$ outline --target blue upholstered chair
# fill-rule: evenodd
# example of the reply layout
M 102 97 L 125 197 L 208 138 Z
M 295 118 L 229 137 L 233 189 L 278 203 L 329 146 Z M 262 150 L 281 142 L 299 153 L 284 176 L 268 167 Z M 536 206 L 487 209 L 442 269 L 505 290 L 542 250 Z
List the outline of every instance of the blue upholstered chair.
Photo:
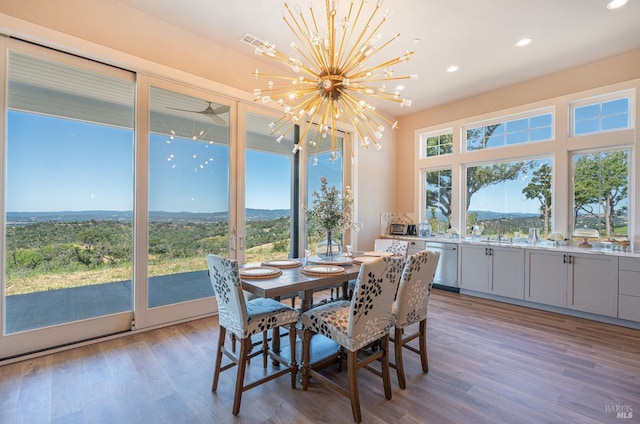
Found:
M 284 304 L 268 298 L 259 298 L 247 301 L 243 294 L 237 261 L 211 254 L 207 256 L 211 281 L 218 304 L 220 327 L 212 389 L 216 393 L 220 373 L 236 365 L 237 370 L 233 409 L 233 415 L 239 414 L 242 392 L 285 374 L 290 374 L 292 389 L 296 388 L 296 376 L 298 369 L 295 356 L 296 334 L 295 324 L 297 323 L 299 315 L 298 311 Z M 288 367 L 270 374 L 254 382 L 244 385 L 244 379 L 248 358 L 263 354 L 263 367 L 267 368 L 267 356 L 278 362 Z M 271 351 L 268 346 L 267 330 L 276 329 L 281 326 L 289 326 L 290 361 L 287 361 L 276 352 Z M 223 346 L 227 330 L 240 342 L 240 352 L 237 354 Z M 263 337 L 262 350 L 252 353 L 251 335 L 262 333 Z M 232 362 L 222 367 L 222 355 L 227 356 Z M 279 337 L 275 331 L 275 337 Z

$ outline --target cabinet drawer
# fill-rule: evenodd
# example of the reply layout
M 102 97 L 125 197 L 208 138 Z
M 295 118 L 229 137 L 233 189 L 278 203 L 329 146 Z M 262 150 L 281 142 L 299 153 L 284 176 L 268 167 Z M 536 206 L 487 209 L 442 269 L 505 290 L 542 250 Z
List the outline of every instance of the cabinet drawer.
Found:
M 417 253 L 423 250 L 425 250 L 425 244 L 426 242 L 422 240 L 410 240 L 409 243 L 407 253 L 408 255 L 412 255 Z
M 623 319 L 640 322 L 640 297 L 634 296 L 620 295 L 618 305 L 618 318 Z
M 629 271 L 625 270 L 619 270 L 619 294 L 624 295 L 640 296 L 640 272 Z
M 633 271 L 640 272 L 640 259 L 636 258 L 632 258 L 620 257 L 619 260 L 619 269 L 622 270 Z

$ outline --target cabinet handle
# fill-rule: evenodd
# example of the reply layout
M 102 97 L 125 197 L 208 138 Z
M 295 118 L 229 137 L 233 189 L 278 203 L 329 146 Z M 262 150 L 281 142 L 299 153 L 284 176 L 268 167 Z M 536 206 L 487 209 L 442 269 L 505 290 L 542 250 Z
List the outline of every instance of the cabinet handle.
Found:
M 488 248 L 485 248 L 485 255 L 488 255 Z
M 489 256 L 492 256 L 493 254 L 493 249 L 491 248 L 487 249 L 489 250 Z
M 563 263 L 567 263 L 567 255 L 565 254 L 563 254 Z
M 568 255 L 568 262 L 569 264 L 573 264 L 574 262 L 573 263 L 574 257 L 572 255 Z

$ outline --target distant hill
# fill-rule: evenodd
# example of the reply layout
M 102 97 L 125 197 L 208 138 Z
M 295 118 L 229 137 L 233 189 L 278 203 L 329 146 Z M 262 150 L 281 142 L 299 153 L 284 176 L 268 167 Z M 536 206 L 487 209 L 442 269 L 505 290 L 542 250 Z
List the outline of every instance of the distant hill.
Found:
M 469 211 L 469 213 L 473 213 L 477 214 L 479 220 L 483 221 L 488 220 L 494 220 L 502 218 L 509 219 L 528 218 L 533 217 L 537 217 L 541 214 L 537 213 L 525 213 L 519 212 L 511 213 L 507 213 L 488 211 Z
M 132 211 L 113 211 L 98 210 L 94 211 L 70 211 L 48 212 L 7 212 L 7 225 L 24 225 L 33 223 L 48 222 L 80 222 L 93 220 L 100 221 L 132 221 Z M 229 213 L 225 211 L 221 212 L 203 213 L 181 212 L 150 211 L 150 220 L 155 221 L 188 222 L 214 222 L 225 220 Z M 246 209 L 246 219 L 254 221 L 259 220 L 273 220 L 279 218 L 290 216 L 290 210 L 278 209 L 273 210 L 265 209 Z

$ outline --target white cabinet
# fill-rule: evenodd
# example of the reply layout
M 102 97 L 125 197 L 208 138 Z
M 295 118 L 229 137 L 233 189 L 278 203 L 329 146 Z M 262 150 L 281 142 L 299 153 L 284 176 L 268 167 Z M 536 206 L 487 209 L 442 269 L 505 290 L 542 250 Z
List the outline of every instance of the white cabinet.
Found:
M 608 316 L 616 317 L 618 304 L 618 258 L 614 256 L 578 254 L 569 254 L 569 278 L 567 306 L 572 309 Z
M 412 255 L 417 253 L 425 249 L 425 244 L 427 243 L 423 240 L 408 240 L 408 248 L 407 253 L 408 255 Z
M 487 247 L 479 246 L 461 246 L 461 287 L 465 289 L 495 294 L 502 296 L 520 299 L 524 299 L 524 250 L 519 248 L 500 247 L 494 246 Z
M 463 245 L 460 250 L 461 272 L 460 280 L 461 288 L 471 290 L 482 292 L 489 292 L 489 282 L 490 264 L 487 247 L 471 246 Z
M 617 317 L 618 299 L 618 278 L 617 274 L 618 258 L 613 256 L 584 254 L 568 252 L 555 252 L 531 250 L 527 250 L 525 284 L 525 300 L 597 314 Z
M 619 286 L 618 309 L 618 318 L 640 322 L 640 258 L 627 258 L 621 257 L 619 260 Z
M 525 300 L 550 305 L 566 308 L 567 280 L 568 269 L 567 262 L 567 255 L 562 253 L 556 252 L 526 250 L 525 295 Z

